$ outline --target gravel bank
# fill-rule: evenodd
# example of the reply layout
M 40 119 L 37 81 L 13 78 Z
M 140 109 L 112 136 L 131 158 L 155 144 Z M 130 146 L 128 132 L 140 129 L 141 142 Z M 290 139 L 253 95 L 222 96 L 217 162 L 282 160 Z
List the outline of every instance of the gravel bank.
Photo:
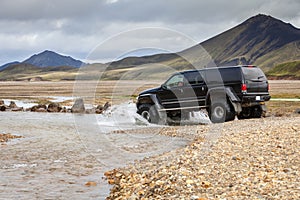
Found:
M 113 185 L 110 195 L 107 199 L 206 199 L 300 199 L 300 119 L 299 115 L 291 117 L 271 117 L 260 119 L 238 120 L 222 124 L 214 124 L 203 126 L 171 127 L 160 130 L 158 134 L 193 138 L 193 142 L 186 147 L 157 156 L 146 158 L 124 168 L 115 169 L 106 173 L 108 182 Z

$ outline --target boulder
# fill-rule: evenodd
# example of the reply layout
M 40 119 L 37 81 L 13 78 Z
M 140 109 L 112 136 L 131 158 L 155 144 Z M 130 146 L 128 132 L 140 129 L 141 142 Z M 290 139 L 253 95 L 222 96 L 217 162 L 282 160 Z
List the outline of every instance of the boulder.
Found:
M 37 110 L 45 109 L 43 110 L 47 111 L 47 106 L 43 104 L 38 104 L 40 105 L 36 105 L 32 107 L 31 107 L 30 111 L 33 112 L 40 112 Z
M 58 103 L 50 103 L 48 106 L 47 111 L 50 112 L 60 112 L 62 109 L 61 105 Z
M 95 113 L 97 114 L 101 114 L 110 107 L 111 107 L 111 104 L 108 102 L 106 102 L 103 106 L 99 105 L 96 107 Z
M 4 100 L 0 100 L 0 105 L 2 105 L 0 106 L 5 105 Z
M 14 101 L 11 101 L 9 106 L 7 107 L 12 108 L 18 108 L 18 107 Z
M 6 110 L 6 106 L 4 105 L 0 105 L 0 111 L 5 111 Z
M 37 109 L 33 112 L 47 112 L 47 109 L 46 109 L 42 107 L 41 107 Z
M 76 99 L 74 104 L 71 109 L 71 112 L 74 113 L 83 113 L 85 112 L 85 108 L 83 99 L 81 98 L 77 98 L 79 99 Z
M 98 105 L 95 110 L 95 113 L 98 114 L 102 114 L 104 110 L 102 105 Z

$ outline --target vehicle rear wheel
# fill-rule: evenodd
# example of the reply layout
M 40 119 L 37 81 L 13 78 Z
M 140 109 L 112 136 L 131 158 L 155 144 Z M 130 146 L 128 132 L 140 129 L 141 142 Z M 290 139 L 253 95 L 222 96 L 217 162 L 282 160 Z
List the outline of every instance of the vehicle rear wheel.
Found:
M 226 121 L 229 121 L 234 120 L 235 116 L 235 114 L 232 109 L 228 102 L 227 101 L 225 102 L 220 102 L 214 103 L 210 106 L 209 113 L 210 120 L 214 123 L 222 123 Z
M 156 110 L 155 105 L 147 104 L 143 104 L 139 106 L 137 113 L 141 115 L 144 118 L 150 123 L 153 123 L 158 124 L 159 122 L 160 117 L 159 116 L 157 109 Z

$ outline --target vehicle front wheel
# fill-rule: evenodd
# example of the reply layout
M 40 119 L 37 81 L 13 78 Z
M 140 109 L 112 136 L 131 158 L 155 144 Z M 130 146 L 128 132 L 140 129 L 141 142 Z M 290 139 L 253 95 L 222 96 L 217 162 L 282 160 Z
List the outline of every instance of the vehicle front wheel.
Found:
M 214 123 L 222 123 L 226 121 L 229 121 L 234 120 L 235 116 L 235 114 L 232 110 L 232 109 L 228 103 L 229 102 L 216 102 L 218 103 L 213 103 L 210 108 L 209 113 L 210 120 Z
M 159 116 L 158 112 L 154 105 L 148 104 L 143 104 L 139 106 L 137 113 L 141 115 L 144 118 L 150 123 L 153 123 L 158 124 L 159 122 L 160 117 Z

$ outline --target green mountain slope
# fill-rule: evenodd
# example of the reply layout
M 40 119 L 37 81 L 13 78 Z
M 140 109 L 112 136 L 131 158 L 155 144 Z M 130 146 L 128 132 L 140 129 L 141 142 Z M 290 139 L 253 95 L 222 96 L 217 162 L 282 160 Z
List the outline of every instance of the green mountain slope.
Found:
M 280 64 L 276 66 L 269 71 L 267 72 L 267 76 L 269 76 L 270 78 L 283 79 L 281 78 L 288 79 L 296 79 L 300 80 L 300 61 L 292 61 L 294 62 L 289 62 Z

